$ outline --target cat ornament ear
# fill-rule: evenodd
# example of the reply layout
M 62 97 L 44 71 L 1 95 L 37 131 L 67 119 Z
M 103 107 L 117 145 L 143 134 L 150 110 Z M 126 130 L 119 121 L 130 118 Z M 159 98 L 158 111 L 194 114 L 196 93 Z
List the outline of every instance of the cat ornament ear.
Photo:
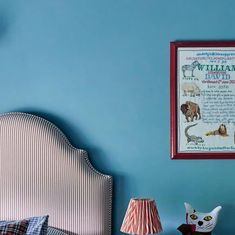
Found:
M 214 209 L 210 212 L 206 213 L 199 212 L 194 209 L 190 204 L 186 203 L 184 203 L 186 210 L 186 223 L 190 225 L 194 225 L 195 226 L 195 230 L 196 232 L 207 233 L 212 231 L 215 227 L 217 223 L 219 213 L 222 208 L 223 207 L 219 206 Z

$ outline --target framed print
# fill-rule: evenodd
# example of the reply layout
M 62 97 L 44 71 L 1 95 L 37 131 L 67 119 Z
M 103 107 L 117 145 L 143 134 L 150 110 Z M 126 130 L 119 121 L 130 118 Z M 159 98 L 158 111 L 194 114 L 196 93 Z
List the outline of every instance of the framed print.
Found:
M 171 159 L 235 159 L 235 41 L 223 42 L 171 42 L 171 59 L 170 63 L 171 83 Z

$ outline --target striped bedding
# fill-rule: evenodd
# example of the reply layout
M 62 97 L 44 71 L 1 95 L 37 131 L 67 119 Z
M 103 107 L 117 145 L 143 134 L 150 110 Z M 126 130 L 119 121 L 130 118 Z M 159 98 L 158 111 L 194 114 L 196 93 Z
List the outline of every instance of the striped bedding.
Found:
M 67 235 L 67 233 L 65 233 L 57 229 L 52 227 L 48 227 L 47 234 L 48 235 Z

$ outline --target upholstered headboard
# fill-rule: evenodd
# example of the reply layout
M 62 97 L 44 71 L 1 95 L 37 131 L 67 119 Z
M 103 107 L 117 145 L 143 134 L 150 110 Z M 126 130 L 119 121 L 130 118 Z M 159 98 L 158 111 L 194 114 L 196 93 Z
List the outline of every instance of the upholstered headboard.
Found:
M 49 215 L 49 225 L 55 227 L 68 231 L 72 234 L 87 235 L 111 235 L 111 230 L 112 185 L 112 177 L 102 174 L 93 168 L 89 161 L 86 151 L 74 148 L 65 136 L 55 125 L 44 119 L 30 114 L 14 112 L 0 115 L 0 219 L 19 219 L 37 215 Z

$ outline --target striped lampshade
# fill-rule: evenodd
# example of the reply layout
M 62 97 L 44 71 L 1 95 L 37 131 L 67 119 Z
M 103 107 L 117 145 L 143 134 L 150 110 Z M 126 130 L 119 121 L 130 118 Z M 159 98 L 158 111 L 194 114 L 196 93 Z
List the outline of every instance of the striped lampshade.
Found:
M 123 223 L 121 227 L 121 232 L 132 234 L 142 235 L 160 233 L 162 230 L 160 219 L 156 205 L 154 200 L 148 199 L 131 199 L 123 221 Z

